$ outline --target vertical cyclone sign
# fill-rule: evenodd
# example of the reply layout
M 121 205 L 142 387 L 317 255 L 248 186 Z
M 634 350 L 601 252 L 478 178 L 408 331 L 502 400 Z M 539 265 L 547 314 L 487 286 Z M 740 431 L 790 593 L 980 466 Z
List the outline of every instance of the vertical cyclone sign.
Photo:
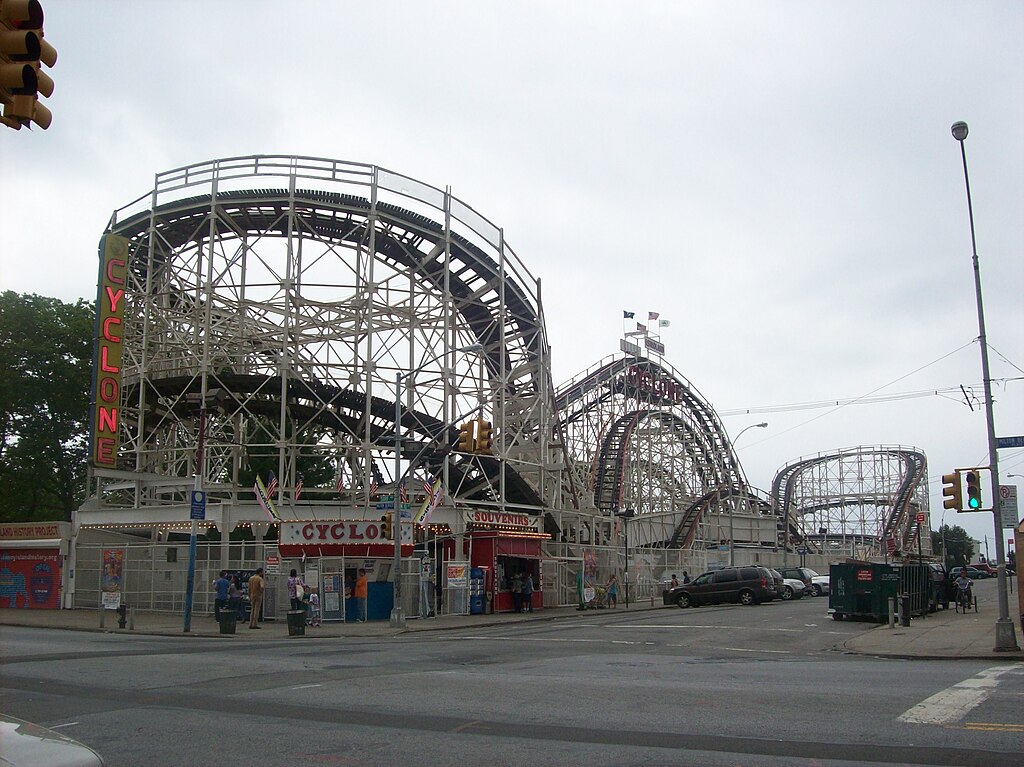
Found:
M 121 388 L 122 353 L 122 335 L 128 250 L 128 239 L 107 233 L 101 240 L 99 251 L 100 270 L 99 274 L 93 363 L 92 412 L 92 438 L 91 461 L 96 468 L 116 468 L 117 461 Z

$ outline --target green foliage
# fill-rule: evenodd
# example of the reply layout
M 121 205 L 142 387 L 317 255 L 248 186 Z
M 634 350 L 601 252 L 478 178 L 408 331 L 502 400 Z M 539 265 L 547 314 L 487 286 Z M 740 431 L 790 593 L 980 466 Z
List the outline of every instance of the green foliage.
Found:
M 70 305 L 53 298 L 9 292 L 0 293 L 0 347 L 8 368 L 0 379 L 0 521 L 70 520 L 72 510 L 80 505 L 84 495 L 88 449 L 88 419 L 94 313 L 92 305 L 82 300 Z
M 943 561 L 947 569 L 952 567 L 970 564 L 974 555 L 974 546 L 969 534 L 962 527 L 945 525 L 940 530 L 931 532 L 933 551 L 943 556 Z

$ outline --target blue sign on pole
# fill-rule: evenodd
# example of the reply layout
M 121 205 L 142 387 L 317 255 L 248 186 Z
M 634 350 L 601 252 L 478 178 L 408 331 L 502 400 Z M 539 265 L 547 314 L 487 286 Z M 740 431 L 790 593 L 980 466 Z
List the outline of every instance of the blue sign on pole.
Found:
M 206 499 L 206 495 L 205 491 L 197 490 L 192 490 L 191 495 L 190 520 L 205 520 Z
M 1015 436 L 1011 437 L 996 437 L 996 447 L 999 449 L 1007 448 L 1024 447 L 1024 436 Z

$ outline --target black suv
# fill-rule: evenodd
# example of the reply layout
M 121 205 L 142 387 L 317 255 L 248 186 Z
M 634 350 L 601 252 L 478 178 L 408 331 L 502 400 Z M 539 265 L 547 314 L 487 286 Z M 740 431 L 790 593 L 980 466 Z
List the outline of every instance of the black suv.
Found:
M 682 608 L 704 604 L 731 602 L 749 605 L 772 600 L 778 596 L 773 576 L 767 568 L 755 566 L 729 567 L 703 573 L 691 582 L 663 592 L 663 600 L 666 605 L 676 605 Z

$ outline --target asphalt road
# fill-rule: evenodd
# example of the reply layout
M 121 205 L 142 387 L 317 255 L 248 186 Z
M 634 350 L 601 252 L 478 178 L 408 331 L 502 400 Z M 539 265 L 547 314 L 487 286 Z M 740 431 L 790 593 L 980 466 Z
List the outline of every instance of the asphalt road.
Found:
M 110 765 L 560 765 L 689 765 L 741 767 L 795 765 L 918 764 L 1002 767 L 1024 764 L 1024 665 L 973 661 L 904 661 L 851 656 L 841 651 L 843 640 L 872 626 L 828 619 L 826 599 L 807 599 L 752 607 L 726 606 L 639 612 L 589 611 L 554 620 L 445 631 L 407 633 L 394 638 L 255 641 L 133 636 L 4 627 L 0 664 L 1 707 L 10 714 L 55 728 L 97 749 Z

